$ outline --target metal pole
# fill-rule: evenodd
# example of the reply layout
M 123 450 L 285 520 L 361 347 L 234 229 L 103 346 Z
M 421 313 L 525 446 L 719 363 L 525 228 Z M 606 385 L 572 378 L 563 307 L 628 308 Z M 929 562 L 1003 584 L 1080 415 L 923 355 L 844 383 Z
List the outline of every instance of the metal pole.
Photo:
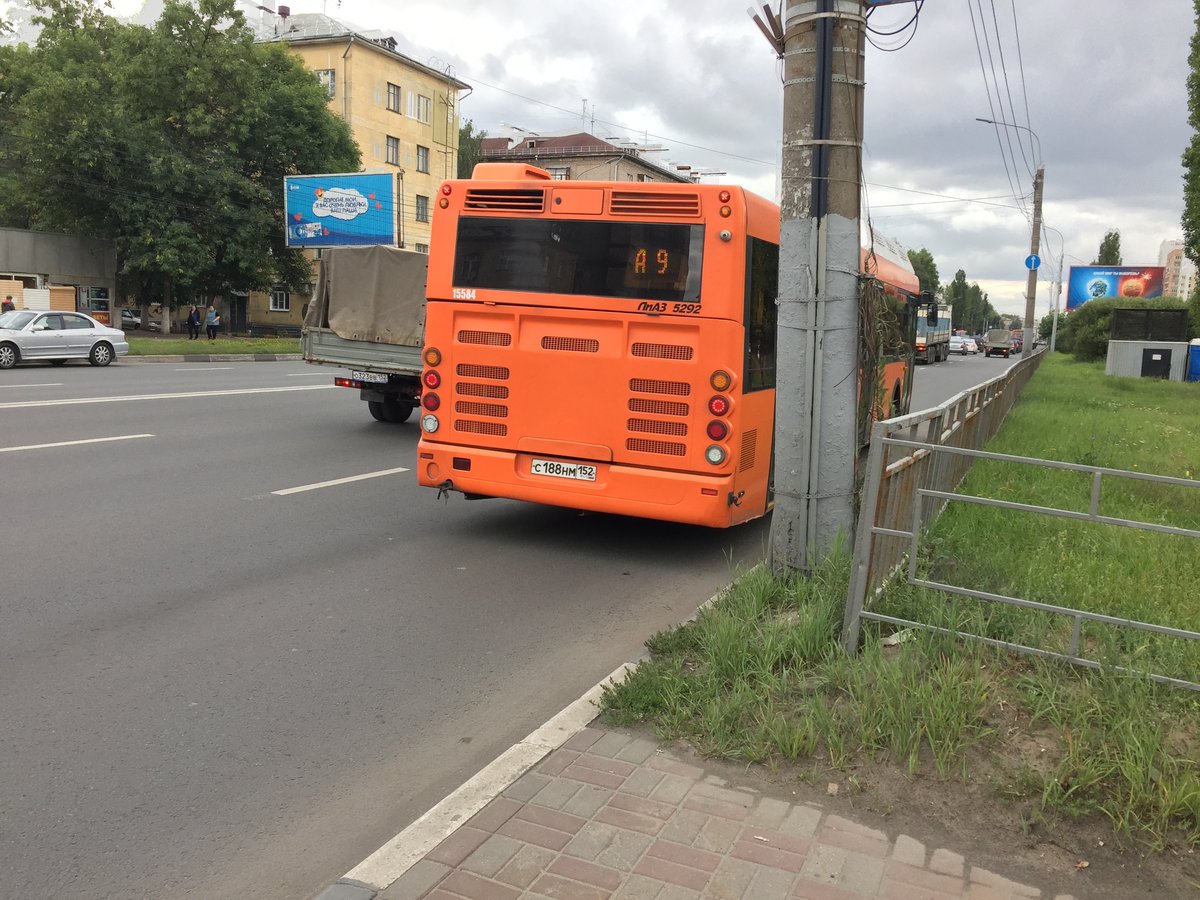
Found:
M 842 535 L 852 541 L 856 423 L 850 411 L 857 408 L 859 210 L 864 42 L 863 0 L 792 0 L 785 13 L 783 142 L 776 405 L 775 507 L 771 531 L 770 560 L 773 570 L 811 569 Z

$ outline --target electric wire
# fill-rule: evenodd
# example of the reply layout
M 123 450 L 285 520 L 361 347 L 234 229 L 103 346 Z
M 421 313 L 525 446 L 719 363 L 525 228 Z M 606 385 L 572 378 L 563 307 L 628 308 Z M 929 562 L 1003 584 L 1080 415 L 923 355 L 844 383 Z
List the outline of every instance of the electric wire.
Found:
M 1000 61 L 1006 94 L 1008 98 L 1009 111 L 1015 121 L 1016 112 L 1009 81 L 1004 51 L 996 9 L 995 0 L 989 0 L 992 12 L 992 18 L 996 33 L 996 41 L 998 54 Z M 1024 143 L 1021 139 L 1021 130 L 1017 128 L 1017 142 L 1030 177 L 1034 176 L 1034 169 L 1025 153 Z M 1035 156 L 1032 135 L 1030 132 L 1030 156 Z M 997 94 L 999 86 L 997 83 Z

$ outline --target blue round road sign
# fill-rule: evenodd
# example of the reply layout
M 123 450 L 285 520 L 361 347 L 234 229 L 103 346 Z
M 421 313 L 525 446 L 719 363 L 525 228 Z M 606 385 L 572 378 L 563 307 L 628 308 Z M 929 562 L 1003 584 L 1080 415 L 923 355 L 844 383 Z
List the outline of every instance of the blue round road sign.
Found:
M 1030 255 L 1026 258 L 1025 263 L 1026 267 L 1031 270 L 1036 270 L 1040 265 L 1040 257 L 1036 255 Z

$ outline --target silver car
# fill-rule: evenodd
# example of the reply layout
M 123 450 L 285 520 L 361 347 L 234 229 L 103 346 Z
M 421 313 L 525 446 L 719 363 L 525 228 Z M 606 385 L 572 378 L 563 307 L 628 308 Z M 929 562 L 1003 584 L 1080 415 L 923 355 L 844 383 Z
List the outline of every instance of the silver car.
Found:
M 116 357 L 128 354 L 129 349 L 123 331 L 105 325 L 88 315 L 75 312 L 57 311 L 15 310 L 0 314 L 0 369 L 10 369 L 19 362 L 43 360 L 55 365 L 63 365 L 70 359 L 87 359 L 93 366 L 106 366 Z

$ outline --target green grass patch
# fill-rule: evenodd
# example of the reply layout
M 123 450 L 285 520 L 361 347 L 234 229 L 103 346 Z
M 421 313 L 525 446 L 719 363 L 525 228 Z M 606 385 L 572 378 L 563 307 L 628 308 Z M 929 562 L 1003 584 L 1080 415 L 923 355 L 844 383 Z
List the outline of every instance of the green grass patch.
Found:
M 602 715 L 612 724 L 650 723 L 661 739 L 686 739 L 706 755 L 794 768 L 801 778 L 821 765 L 852 772 L 865 765 L 896 765 L 907 775 L 947 780 L 987 779 L 996 783 L 996 796 L 1033 805 L 1038 820 L 1107 819 L 1117 837 L 1146 848 L 1200 847 L 1200 695 L 1106 668 L 1096 671 L 1010 653 L 933 632 L 910 630 L 889 647 L 881 642 L 893 629 L 864 623 L 863 650 L 852 658 L 838 644 L 850 565 L 840 553 L 807 578 L 776 578 L 761 567 L 741 574 L 726 595 L 687 624 L 655 635 L 646 643 L 652 655 L 623 683 L 606 689 Z M 1196 540 L 951 503 L 923 543 L 922 571 L 950 583 L 1200 631 L 1200 544 Z M 1053 357 L 1044 362 L 990 448 L 1003 452 L 1195 479 L 1200 467 L 1200 387 L 1104 376 L 1101 367 Z M 1070 619 L 931 591 L 896 580 L 872 607 L 896 616 L 999 639 L 1065 651 L 1071 639 Z M 1086 653 L 1106 664 L 1200 680 L 1200 655 L 1196 643 L 1106 626 L 1088 626 L 1081 636 Z M 962 492 L 1085 511 L 1091 502 L 1091 481 L 1077 474 L 981 462 L 967 476 Z M 1100 508 L 1106 514 L 1200 529 L 1200 490 L 1105 480 Z
M 300 354 L 300 342 L 298 338 L 262 338 L 223 336 L 211 341 L 204 337 L 198 340 L 191 340 L 184 336 L 178 338 L 162 337 L 148 338 L 127 336 L 131 356 L 171 355 L 238 354 Z

